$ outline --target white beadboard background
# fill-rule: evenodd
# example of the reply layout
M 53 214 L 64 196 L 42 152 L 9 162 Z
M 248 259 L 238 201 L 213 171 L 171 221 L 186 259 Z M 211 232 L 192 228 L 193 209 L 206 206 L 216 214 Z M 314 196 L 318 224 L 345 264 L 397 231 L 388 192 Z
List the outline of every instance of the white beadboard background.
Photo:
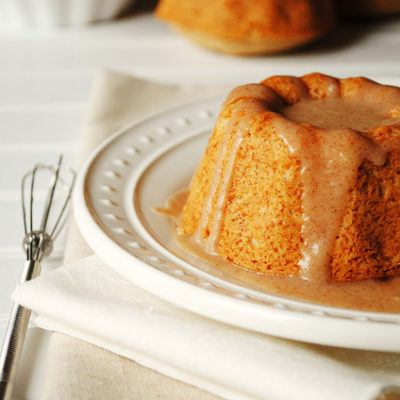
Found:
M 151 13 L 138 13 L 117 21 L 93 25 L 87 28 L 63 29 L 52 31 L 37 29 L 14 30 L 0 27 L 0 267 L 0 340 L 2 340 L 11 306 L 9 296 L 19 279 L 24 260 L 21 248 L 22 234 L 21 210 L 19 202 L 19 187 L 22 174 L 38 161 L 54 163 L 59 153 L 63 151 L 67 163 L 73 165 L 91 86 L 96 71 L 105 68 L 129 72 L 137 76 L 163 82 L 208 85 L 234 85 L 247 82 L 257 82 L 272 74 L 289 74 L 298 75 L 317 71 L 342 77 L 365 75 L 383 82 L 400 84 L 400 19 L 385 20 L 378 23 L 359 22 L 354 25 L 348 23 L 320 42 L 292 54 L 246 58 L 217 54 L 198 48 L 174 33 L 165 25 L 152 17 Z M 48 336 L 36 328 L 30 328 L 16 390 L 18 395 L 33 399 L 39 396 Z M 62 259 L 63 245 L 62 239 L 44 267 L 45 270 L 59 265 Z

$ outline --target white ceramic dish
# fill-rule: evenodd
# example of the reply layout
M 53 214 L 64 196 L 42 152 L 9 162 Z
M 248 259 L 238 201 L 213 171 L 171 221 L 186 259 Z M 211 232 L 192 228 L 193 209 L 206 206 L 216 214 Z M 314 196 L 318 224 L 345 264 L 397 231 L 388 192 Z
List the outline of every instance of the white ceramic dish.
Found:
M 0 3 L 0 21 L 3 26 L 8 26 L 14 28 L 19 28 L 36 26 L 46 28 L 77 26 L 85 25 L 94 22 L 107 20 L 115 17 L 134 0 L 2 0 Z
M 254 289 L 244 283 L 223 275 L 212 265 L 197 264 L 190 256 L 176 250 L 171 237 L 171 226 L 167 218 L 154 212 L 152 208 L 163 204 L 168 196 L 187 185 L 201 156 L 222 101 L 222 97 L 213 97 L 170 109 L 141 120 L 120 131 L 98 149 L 88 161 L 79 176 L 74 195 L 74 207 L 78 224 L 86 240 L 96 253 L 113 268 L 130 280 L 163 299 L 192 311 L 217 320 L 255 331 L 292 339 L 321 344 L 354 348 L 387 351 L 400 351 L 400 315 L 357 311 L 314 304 Z

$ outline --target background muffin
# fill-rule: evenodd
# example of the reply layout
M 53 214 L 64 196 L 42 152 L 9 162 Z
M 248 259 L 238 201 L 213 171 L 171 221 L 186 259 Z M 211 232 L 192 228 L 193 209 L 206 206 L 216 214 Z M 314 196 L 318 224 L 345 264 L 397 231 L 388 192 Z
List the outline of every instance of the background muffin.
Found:
M 223 0 L 160 0 L 156 10 L 156 15 L 169 23 L 180 32 L 197 43 L 212 50 L 235 54 L 261 54 L 279 52 L 293 48 L 318 38 L 330 29 L 334 23 L 334 8 L 331 0 Z

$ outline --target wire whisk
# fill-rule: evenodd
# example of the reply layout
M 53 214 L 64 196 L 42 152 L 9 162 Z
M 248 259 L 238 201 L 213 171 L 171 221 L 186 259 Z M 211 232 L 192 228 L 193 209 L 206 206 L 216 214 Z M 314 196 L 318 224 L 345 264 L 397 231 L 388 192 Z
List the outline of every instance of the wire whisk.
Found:
M 55 166 L 40 164 L 35 165 L 33 169 L 24 175 L 21 182 L 21 197 L 23 220 L 25 236 L 23 240 L 23 248 L 27 259 L 21 278 L 21 284 L 39 275 L 40 271 L 40 262 L 51 253 L 54 241 L 60 233 L 67 220 L 67 211 L 76 176 L 72 169 L 62 170 L 62 156 L 60 156 L 58 162 Z M 0 358 L 0 400 L 10 400 L 16 376 L 17 369 L 30 316 L 31 311 L 17 304 L 14 304 L 11 314 Z M 42 192 L 36 188 L 40 174 L 50 174 L 49 181 L 39 223 L 35 222 L 35 213 L 40 210 L 39 199 Z

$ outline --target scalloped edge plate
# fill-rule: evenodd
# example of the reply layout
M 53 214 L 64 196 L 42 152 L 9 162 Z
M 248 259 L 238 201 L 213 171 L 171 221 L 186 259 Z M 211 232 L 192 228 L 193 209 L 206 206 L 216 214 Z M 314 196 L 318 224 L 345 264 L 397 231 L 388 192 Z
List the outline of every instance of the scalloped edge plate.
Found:
M 129 280 L 155 295 L 178 306 L 210 318 L 236 326 L 271 335 L 318 344 L 383 351 L 400 351 L 400 315 L 358 311 L 319 305 L 259 291 L 196 267 L 193 263 L 173 251 L 170 226 L 166 218 L 155 213 L 152 208 L 163 204 L 167 196 L 187 185 L 202 154 L 222 103 L 224 96 L 215 96 L 176 106 L 149 116 L 131 124 L 119 131 L 97 149 L 85 164 L 78 177 L 73 198 L 75 216 L 80 230 L 89 245 L 100 258 Z

